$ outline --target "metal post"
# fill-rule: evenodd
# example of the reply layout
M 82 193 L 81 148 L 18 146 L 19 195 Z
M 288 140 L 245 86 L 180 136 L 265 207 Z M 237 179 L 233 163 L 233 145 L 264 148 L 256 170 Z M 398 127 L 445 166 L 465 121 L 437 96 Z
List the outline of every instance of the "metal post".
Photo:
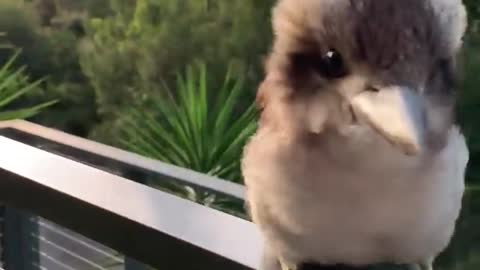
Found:
M 38 239 L 34 236 L 38 234 L 38 226 L 36 217 L 21 211 L 8 207 L 4 207 L 4 216 L 3 235 L 2 242 L 4 266 L 6 270 L 24 270 L 37 269 L 39 260 L 38 247 Z

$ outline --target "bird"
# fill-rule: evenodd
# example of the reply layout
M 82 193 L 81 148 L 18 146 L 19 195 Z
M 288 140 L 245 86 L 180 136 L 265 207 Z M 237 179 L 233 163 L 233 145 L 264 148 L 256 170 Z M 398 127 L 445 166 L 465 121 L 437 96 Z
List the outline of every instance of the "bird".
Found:
M 450 244 L 459 218 L 465 186 L 465 173 L 469 158 L 469 149 L 455 113 L 458 102 L 459 60 L 467 25 L 467 12 L 461 0 L 278 0 L 272 8 L 273 42 L 264 63 L 265 73 L 257 91 L 256 101 L 259 111 L 258 127 L 245 146 L 241 161 L 241 167 L 246 189 L 246 206 L 251 219 L 259 229 L 264 245 L 259 270 L 309 269 L 366 269 L 383 264 L 411 269 L 431 270 L 436 259 Z

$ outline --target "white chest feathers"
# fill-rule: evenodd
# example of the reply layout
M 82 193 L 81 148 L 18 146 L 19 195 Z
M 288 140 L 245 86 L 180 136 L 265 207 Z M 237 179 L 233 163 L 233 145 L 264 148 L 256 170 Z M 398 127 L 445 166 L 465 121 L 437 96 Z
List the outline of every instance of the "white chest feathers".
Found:
M 448 244 L 454 231 L 456 221 L 459 215 L 464 189 L 464 174 L 468 159 L 468 152 L 464 138 L 456 128 L 451 130 L 447 147 L 434 156 L 408 157 L 398 153 L 389 146 L 376 139 L 358 139 L 363 141 L 340 142 L 321 146 L 295 143 L 261 130 L 247 146 L 243 163 L 243 170 L 248 192 L 248 201 L 253 220 L 257 223 L 265 236 L 266 244 L 281 256 L 291 262 L 314 261 L 320 263 L 339 263 L 359 265 L 383 262 L 414 263 L 437 256 Z M 359 138 L 372 138 L 373 134 L 360 134 Z

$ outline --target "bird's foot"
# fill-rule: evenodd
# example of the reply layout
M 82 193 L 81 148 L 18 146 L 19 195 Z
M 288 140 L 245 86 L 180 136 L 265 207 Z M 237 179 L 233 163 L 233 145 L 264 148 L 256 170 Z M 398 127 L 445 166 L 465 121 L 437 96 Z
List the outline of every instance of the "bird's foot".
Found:
M 297 267 L 288 263 L 284 260 L 283 259 L 278 257 L 271 249 L 267 248 L 265 248 L 263 255 L 262 261 L 259 270 L 297 270 Z
M 409 270 L 433 270 L 433 259 L 429 259 L 427 260 L 426 260 L 417 264 L 411 266 Z
M 281 259 L 279 259 L 279 260 L 281 267 L 282 270 L 298 270 L 296 265 L 293 265 L 289 264 L 283 260 Z
M 433 270 L 434 259 L 432 258 L 430 258 L 425 261 L 420 263 L 420 266 L 421 270 Z

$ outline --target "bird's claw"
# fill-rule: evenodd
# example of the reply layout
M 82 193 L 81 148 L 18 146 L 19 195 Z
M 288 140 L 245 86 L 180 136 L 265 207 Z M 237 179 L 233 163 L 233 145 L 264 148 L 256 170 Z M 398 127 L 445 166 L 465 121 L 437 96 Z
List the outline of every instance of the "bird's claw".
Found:
M 410 269 L 411 270 L 433 270 L 433 260 L 430 259 L 425 261 L 411 266 Z
M 288 263 L 281 259 L 279 259 L 280 264 L 281 266 L 281 270 L 297 270 L 297 266 L 295 265 L 288 264 Z

